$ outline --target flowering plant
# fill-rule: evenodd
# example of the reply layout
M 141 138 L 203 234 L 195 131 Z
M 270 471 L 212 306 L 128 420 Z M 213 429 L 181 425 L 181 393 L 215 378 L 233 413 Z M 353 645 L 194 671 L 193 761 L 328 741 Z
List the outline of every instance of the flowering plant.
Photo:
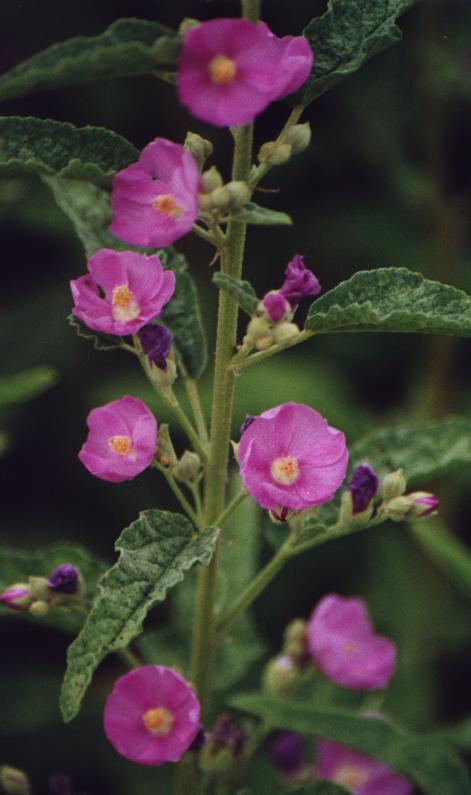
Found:
M 175 96 L 192 128 L 183 142 L 164 138 L 156 120 L 155 137 L 138 152 L 130 142 L 108 130 L 10 115 L 0 120 L 0 160 L 7 168 L 37 172 L 73 225 L 84 248 L 81 276 L 71 279 L 70 324 L 98 350 L 114 350 L 117 363 L 127 356 L 148 387 L 136 380 L 74 419 L 82 428 L 76 471 L 83 491 L 109 488 L 110 501 L 159 479 L 145 506 L 115 542 L 119 558 L 110 566 L 76 545 L 42 550 L 37 556 L 7 553 L 17 564 L 0 572 L 2 614 L 61 627 L 72 633 L 59 704 L 66 724 L 75 718 L 100 663 L 114 653 L 127 671 L 108 668 L 99 688 L 104 700 L 103 730 L 117 764 L 149 767 L 153 791 L 198 795 L 263 792 L 344 795 L 409 795 L 417 785 L 426 795 L 467 795 L 471 782 L 457 749 L 456 733 L 423 734 L 406 729 L 387 701 L 417 650 L 377 605 L 366 606 L 361 578 L 352 597 L 338 574 L 338 564 L 352 537 L 363 530 L 373 546 L 386 532 L 401 545 L 405 526 L 469 592 L 471 566 L 462 550 L 440 535 L 438 496 L 421 488 L 444 471 L 471 461 L 471 428 L 465 417 L 398 427 L 374 428 L 363 439 L 330 401 L 276 397 L 249 415 L 236 432 L 234 397 L 237 386 L 264 361 L 280 355 L 284 385 L 295 388 L 296 368 L 289 372 L 290 350 L 314 337 L 333 332 L 398 332 L 471 336 L 471 298 L 464 292 L 405 268 L 385 267 L 360 271 L 328 290 L 329 273 L 313 273 L 311 256 L 292 252 L 281 279 L 273 276 L 262 296 L 244 276 L 256 281 L 255 270 L 244 270 L 246 238 L 252 227 L 290 226 L 290 215 L 257 202 L 264 177 L 309 149 L 312 129 L 301 117 L 311 102 L 398 38 L 397 19 L 413 0 L 353 4 L 329 0 L 327 11 L 300 31 L 278 37 L 261 18 L 260 0 L 242 0 L 242 18 L 184 19 L 177 32 L 152 22 L 121 20 L 101 38 L 66 41 L 0 77 L 11 92 L 105 76 L 147 72 L 176 86 Z M 256 601 L 281 572 L 321 545 L 335 550 L 330 578 L 316 606 L 304 603 L 302 619 L 280 598 L 275 613 L 291 612 L 279 653 L 270 655 L 252 618 Z M 218 302 L 211 405 L 203 400 L 207 364 L 206 337 L 192 263 L 195 238 L 202 239 Z M 254 125 L 271 104 L 288 99 L 292 108 L 280 132 L 254 149 Z M 8 794 L 29 795 L 33 789 L 24 770 L 2 766 L 0 783 Z M 214 155 L 213 126 L 234 143 L 229 177 Z M 171 592 L 171 626 L 153 625 L 151 613 Z M 49 786 L 50 795 L 72 795 L 71 782 L 55 776 Z M 256 547 L 263 534 L 273 553 L 261 563 Z M 177 510 L 166 510 L 165 484 Z M 189 266 L 173 243 L 189 252 Z M 380 565 L 387 581 L 388 555 Z M 128 791 L 139 792 L 138 777 Z

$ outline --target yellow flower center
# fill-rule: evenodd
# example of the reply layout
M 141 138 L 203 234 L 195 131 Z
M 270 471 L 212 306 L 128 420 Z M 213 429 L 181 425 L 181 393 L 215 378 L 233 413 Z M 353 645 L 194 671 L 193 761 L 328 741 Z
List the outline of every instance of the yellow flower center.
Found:
M 161 194 L 155 198 L 152 204 L 155 210 L 159 213 L 165 216 L 176 219 L 180 217 L 183 213 L 183 209 L 176 201 L 172 194 Z
M 152 734 L 158 736 L 166 736 L 171 730 L 174 723 L 174 716 L 170 711 L 163 707 L 153 708 L 146 711 L 142 717 L 146 729 Z
M 349 790 L 354 791 L 365 784 L 368 781 L 369 773 L 351 764 L 345 764 L 336 771 L 333 781 L 337 784 L 343 786 Z
M 271 474 L 274 480 L 280 484 L 287 485 L 294 483 L 299 478 L 299 468 L 297 459 L 289 456 L 276 458 L 272 463 L 271 468 Z
M 134 449 L 132 443 L 132 441 L 130 437 L 126 435 L 115 435 L 109 439 L 109 445 L 113 451 L 118 455 L 123 456 L 128 456 L 134 453 Z
M 218 55 L 211 60 L 209 64 L 209 71 L 212 82 L 219 85 L 226 85 L 232 82 L 237 72 L 237 67 L 234 61 L 230 58 L 224 55 Z
M 115 319 L 122 322 L 126 322 L 135 319 L 140 314 L 140 308 L 134 297 L 134 295 L 127 285 L 118 285 L 113 289 L 112 296 L 113 315 Z

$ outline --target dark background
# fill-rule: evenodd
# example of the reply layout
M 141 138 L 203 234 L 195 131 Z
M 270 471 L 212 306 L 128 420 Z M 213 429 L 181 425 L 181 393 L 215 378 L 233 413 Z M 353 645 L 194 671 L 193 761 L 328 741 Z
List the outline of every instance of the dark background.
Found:
M 470 247 L 471 13 L 467 2 L 420 2 L 400 21 L 405 41 L 373 59 L 361 71 L 312 104 L 303 117 L 313 125 L 311 149 L 269 174 L 265 186 L 280 188 L 279 194 L 258 194 L 257 201 L 292 214 L 294 227 L 250 230 L 246 273 L 260 294 L 281 284 L 286 263 L 294 253 L 303 253 L 326 291 L 361 268 L 404 266 L 471 292 Z M 118 487 L 91 478 L 75 456 L 86 435 L 85 418 L 91 408 L 130 392 L 154 402 L 141 375 L 123 353 L 98 353 L 76 336 L 65 320 L 71 305 L 68 281 L 86 270 L 82 250 L 68 223 L 38 180 L 13 176 L 0 182 L 0 223 L 2 247 L 1 375 L 42 363 L 58 368 L 58 385 L 35 400 L 1 414 L 1 427 L 8 429 L 11 443 L 0 461 L 2 492 L 2 543 L 31 549 L 56 540 L 78 540 L 108 560 L 114 560 L 113 541 L 145 507 L 177 508 L 159 476 L 148 472 Z M 471 647 L 469 606 L 403 530 L 396 526 L 332 544 L 291 564 L 260 600 L 255 610 L 259 629 L 273 654 L 278 649 L 284 624 L 297 615 L 307 616 L 318 598 L 328 590 L 367 597 L 378 628 L 398 641 L 401 663 L 386 704 L 392 715 L 420 729 L 464 718 L 470 713 L 469 666 Z M 235 430 L 243 418 L 289 399 L 311 404 L 346 432 L 349 442 L 382 424 L 471 412 L 469 350 L 467 341 L 403 335 L 332 335 L 248 369 L 238 383 Z M 99 671 L 80 717 L 64 729 L 56 704 L 68 638 L 57 632 L 11 619 L 3 613 L 0 622 L 1 680 L 0 760 L 29 770 L 39 793 L 45 792 L 47 776 L 59 770 L 74 775 L 77 791 L 150 794 L 167 777 L 120 760 L 101 735 L 100 706 L 121 666 L 110 660 Z M 148 76 L 54 90 L 3 103 L 2 115 L 28 115 L 112 128 L 140 148 L 158 135 L 182 142 L 188 129 L 209 137 L 216 147 L 213 161 L 227 177 L 230 169 L 230 134 L 192 119 L 176 101 L 173 88 Z M 18 2 L 3 0 L 0 11 L 2 72 L 58 40 L 80 35 L 96 35 L 120 16 L 143 17 L 177 27 L 184 15 L 201 19 L 239 14 L 237 2 L 104 2 Z M 469 544 L 470 472 L 462 470 L 442 483 L 426 484 L 439 491 L 444 505 L 443 520 L 460 539 Z M 264 18 L 277 35 L 298 34 L 312 17 L 325 10 L 323 2 L 264 0 Z M 198 283 L 209 339 L 213 339 L 216 292 L 209 284 L 209 247 L 189 236 L 178 242 Z M 256 122 L 257 145 L 276 136 L 290 109 L 281 101 L 270 107 Z M 209 405 L 210 373 L 201 382 L 205 403 Z M 167 606 L 150 619 L 152 624 L 165 621 Z M 262 558 L 269 556 L 269 543 L 263 542 Z M 159 407 L 158 420 L 168 419 Z

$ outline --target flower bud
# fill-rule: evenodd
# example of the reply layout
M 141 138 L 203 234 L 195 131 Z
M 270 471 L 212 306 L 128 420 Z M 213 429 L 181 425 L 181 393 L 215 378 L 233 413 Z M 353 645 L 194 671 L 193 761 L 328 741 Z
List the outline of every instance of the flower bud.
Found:
M 50 597 L 48 582 L 47 578 L 41 577 L 31 576 L 28 581 L 32 599 L 35 600 L 46 600 Z
M 48 589 L 56 593 L 70 595 L 76 595 L 81 588 L 81 579 L 79 570 L 73 564 L 64 563 L 55 568 L 49 575 L 48 584 Z
M 172 347 L 173 339 L 171 332 L 163 325 L 150 323 L 146 325 L 139 330 L 138 335 L 142 348 L 147 357 L 149 362 L 165 372 L 167 369 L 167 361 Z
M 273 343 L 273 335 L 271 323 L 268 318 L 264 316 L 259 318 L 257 317 L 252 318 L 249 323 L 247 328 L 247 332 L 244 338 L 244 343 L 253 346 L 258 350 L 262 350 L 270 347 Z
M 295 619 L 286 626 L 284 634 L 283 652 L 294 660 L 298 662 L 302 661 L 305 657 L 307 646 L 307 637 L 306 633 L 307 623 L 301 619 Z
M 419 518 L 424 518 L 437 512 L 439 507 L 439 500 L 434 494 L 418 491 L 420 492 L 415 492 L 409 495 L 414 500 L 412 508 L 413 515 Z
M 197 453 L 186 449 L 182 456 L 174 466 L 172 472 L 173 476 L 179 481 L 185 483 L 193 483 L 197 478 L 201 471 L 201 460 Z
M 227 186 L 221 186 L 223 187 L 218 187 L 211 191 L 209 198 L 211 203 L 211 207 L 218 210 L 228 210 L 231 204 L 232 199 L 230 191 L 227 188 Z
M 31 590 L 28 583 L 16 583 L 7 588 L 3 593 L 0 593 L 0 603 L 6 607 L 13 610 L 26 610 L 31 602 L 32 601 Z
M 283 695 L 289 693 L 294 687 L 299 679 L 299 670 L 296 664 L 292 658 L 286 654 L 282 654 L 270 660 L 266 666 L 263 675 L 263 689 L 268 693 L 272 695 Z
M 234 211 L 239 209 L 249 201 L 251 196 L 251 190 L 246 182 L 242 181 L 231 181 L 224 186 L 229 193 L 231 198 L 230 209 Z
M 432 494 L 420 491 L 397 497 L 389 501 L 384 503 L 381 507 L 386 516 L 394 521 L 401 521 L 406 519 L 423 518 L 437 512 L 439 504 L 439 500 Z
M 281 142 L 269 141 L 262 145 L 258 153 L 258 158 L 260 162 L 268 165 L 275 166 L 283 164 L 290 159 L 292 152 L 292 148 L 290 144 Z
M 30 614 L 37 618 L 43 618 L 49 611 L 49 606 L 47 602 L 43 600 L 36 600 L 29 606 L 28 611 Z
M 289 303 L 279 291 L 272 291 L 266 294 L 258 306 L 259 311 L 266 313 L 272 322 L 276 323 L 286 318 L 291 313 L 291 308 Z
M 213 145 L 210 141 L 195 133 L 189 131 L 186 136 L 184 144 L 185 147 L 195 159 L 201 170 L 206 161 L 211 155 L 213 152 Z
M 281 343 L 299 334 L 300 330 L 296 324 L 291 322 L 284 321 L 275 326 L 273 332 L 274 340 L 276 344 Z
M 271 509 L 268 512 L 269 517 L 272 522 L 277 525 L 286 523 L 288 521 L 294 516 L 295 516 L 296 512 L 284 506 L 278 506 L 277 508 Z
M 378 478 L 374 470 L 366 463 L 356 467 L 353 472 L 351 479 L 348 485 L 349 492 L 351 496 L 352 510 L 352 514 L 358 514 L 364 512 L 378 492 L 379 484 Z
M 309 145 L 311 140 L 311 129 L 309 124 L 307 121 L 306 123 L 293 125 L 285 132 L 282 139 L 284 143 L 291 146 L 293 155 L 303 152 Z
M 204 193 L 210 193 L 216 189 L 223 186 L 223 179 L 220 173 L 216 167 L 212 166 L 209 170 L 203 172 L 201 179 L 202 189 Z
M 273 764 L 282 775 L 291 781 L 295 780 L 304 770 L 305 766 L 305 752 L 302 738 L 295 732 L 279 732 L 272 742 L 270 754 L 271 760 Z
M 402 469 L 400 469 L 388 474 L 384 479 L 381 488 L 381 493 L 385 502 L 389 502 L 391 500 L 404 494 L 407 485 Z
M 156 456 L 158 461 L 162 466 L 169 467 L 175 466 L 178 460 L 170 435 L 168 424 L 162 423 L 159 427 L 157 450 Z
M 230 770 L 234 763 L 239 761 L 243 753 L 246 741 L 246 736 L 244 732 L 235 725 L 229 714 L 224 713 L 217 719 L 210 736 L 208 742 L 200 754 L 200 766 L 203 771 L 212 774 L 224 773 Z
M 156 366 L 151 366 L 149 376 L 157 388 L 161 389 L 165 389 L 173 384 L 177 377 L 177 367 L 173 359 L 168 358 L 167 361 L 166 371 Z
M 7 795 L 31 795 L 31 789 L 28 776 L 22 771 L 5 765 L 5 766 L 0 767 L 0 785 Z

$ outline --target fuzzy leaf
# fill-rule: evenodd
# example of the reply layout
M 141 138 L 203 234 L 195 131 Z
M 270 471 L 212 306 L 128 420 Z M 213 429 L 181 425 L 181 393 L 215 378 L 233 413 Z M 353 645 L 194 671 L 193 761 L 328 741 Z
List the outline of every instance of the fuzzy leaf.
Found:
M 383 268 L 375 270 L 358 272 L 352 277 L 316 300 L 310 307 L 305 327 L 318 333 L 346 331 L 356 332 L 375 331 L 413 332 L 471 336 L 471 299 L 466 293 L 453 287 L 426 279 L 421 274 L 402 268 Z
M 56 384 L 58 380 L 58 373 L 54 368 L 47 366 L 36 366 L 21 371 L 12 375 L 0 376 L 0 406 L 8 405 L 12 405 L 30 400 Z
M 253 316 L 256 312 L 259 300 L 252 285 L 247 281 L 230 276 L 221 272 L 216 272 L 213 277 L 213 281 L 217 287 L 226 291 L 249 316 Z
M 109 185 L 115 173 L 138 159 L 138 152 L 130 142 L 112 131 L 97 127 L 86 127 L 78 128 L 68 123 L 39 119 L 31 117 L 12 117 L 0 117 L 0 171 L 33 173 L 39 175 L 84 180 L 101 185 Z
M 235 220 L 254 225 L 291 225 L 293 222 L 290 216 L 283 212 L 276 211 L 260 206 L 253 202 L 247 202 L 240 210 L 232 215 Z
M 350 746 L 375 758 L 410 778 L 428 795 L 471 795 L 471 783 L 466 768 L 450 745 L 443 741 L 424 735 L 413 734 L 377 717 L 363 717 L 351 712 L 336 710 L 320 710 L 297 701 L 247 693 L 231 699 L 232 706 L 263 719 L 270 727 L 298 732 L 309 736 L 316 735 Z
M 143 620 L 152 607 L 165 599 L 167 590 L 182 580 L 185 572 L 197 562 L 208 564 L 214 551 L 218 530 L 210 527 L 198 537 L 193 538 L 193 528 L 187 519 L 180 515 L 158 510 L 149 510 L 141 513 L 138 519 L 122 532 L 116 543 L 116 548 L 120 553 L 118 561 L 100 579 L 95 600 L 81 632 L 68 649 L 68 663 L 61 694 L 61 708 L 64 720 L 69 721 L 78 713 L 83 696 L 95 669 L 108 653 L 124 648 L 141 632 Z
M 97 581 L 106 569 L 106 563 L 98 559 L 87 550 L 79 545 L 66 543 L 57 543 L 32 550 L 4 547 L 0 548 L 0 590 L 4 590 L 9 586 L 17 582 L 27 582 L 30 576 L 36 576 L 47 577 L 54 568 L 63 563 L 71 563 L 79 568 L 85 585 L 85 595 L 87 602 L 91 601 L 95 593 Z M 76 634 L 83 623 L 83 614 L 60 607 L 54 608 L 44 618 L 34 619 L 25 612 L 18 611 L 14 612 L 1 607 L 1 615 L 21 619 L 26 619 L 70 633 Z
M 150 74 L 156 71 L 161 64 L 174 64 L 178 55 L 179 40 L 173 31 L 155 22 L 129 18 L 117 20 L 102 34 L 94 37 L 77 37 L 55 44 L 0 76 L 0 99 L 6 99 L 46 89 L 66 86 L 98 79 L 106 79 L 129 75 Z
M 413 4 L 415 0 L 369 0 L 365 3 L 358 0 L 329 0 L 327 10 L 323 16 L 313 19 L 304 30 L 303 34 L 308 40 L 314 53 L 315 60 L 312 74 L 297 95 L 297 102 L 305 106 L 343 79 L 357 70 L 371 57 L 401 40 L 402 34 L 396 23 L 397 18 Z

